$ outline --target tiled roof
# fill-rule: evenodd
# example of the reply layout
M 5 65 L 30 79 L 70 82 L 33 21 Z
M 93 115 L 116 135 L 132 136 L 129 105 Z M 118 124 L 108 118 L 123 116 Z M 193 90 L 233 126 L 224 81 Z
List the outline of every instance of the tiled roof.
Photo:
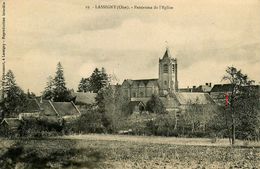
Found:
M 134 80 L 130 79 L 126 79 L 125 82 L 126 82 L 130 85 L 133 85 L 131 84 L 136 83 L 138 86 L 140 83 L 144 83 L 146 85 L 150 82 L 151 82 L 155 85 L 158 85 L 158 79 L 140 79 Z
M 4 123 L 8 125 L 9 127 L 14 128 L 18 128 L 20 126 L 21 122 L 19 119 L 20 118 L 4 118 L 1 123 L 2 126 Z
M 212 87 L 205 85 L 201 85 L 192 90 L 194 92 L 210 92 L 212 88 Z
M 80 114 L 76 108 L 74 107 L 73 103 L 69 102 L 52 102 L 52 104 L 60 116 L 75 115 Z
M 49 100 L 42 100 L 40 103 L 40 105 L 43 110 L 44 115 L 49 116 L 57 116 L 57 114 Z
M 40 106 L 37 100 L 35 99 L 28 99 L 25 107 L 23 111 L 24 112 L 31 113 L 36 112 L 40 112 L 41 110 Z
M 192 104 L 213 104 L 214 102 L 211 97 L 210 97 L 208 93 L 204 93 L 188 92 L 177 92 L 179 93 L 175 93 L 175 95 L 177 99 L 181 105 L 186 105 L 191 103 Z
M 76 97 L 76 104 L 94 104 L 95 102 L 95 98 L 97 94 L 95 93 L 85 92 L 87 93 L 79 92 L 77 93 L 72 93 L 73 96 Z
M 73 102 L 54 102 L 47 100 L 43 100 L 39 103 L 41 108 L 44 115 L 49 116 L 62 116 L 75 115 L 79 115 L 80 113 L 80 112 L 74 104 Z
M 171 108 L 175 108 L 175 107 L 179 106 L 179 104 L 178 100 L 177 100 L 173 97 L 167 97 L 169 98 L 165 97 L 159 97 L 160 99 L 163 103 L 166 108 L 167 109 Z M 149 97 L 145 97 L 143 98 L 131 98 L 131 102 L 136 101 L 140 101 L 144 103 L 145 105 L 149 99 L 150 101 L 150 98 Z
M 233 89 L 235 85 L 231 84 L 216 84 L 216 86 L 215 84 L 211 90 L 211 92 L 231 92 Z

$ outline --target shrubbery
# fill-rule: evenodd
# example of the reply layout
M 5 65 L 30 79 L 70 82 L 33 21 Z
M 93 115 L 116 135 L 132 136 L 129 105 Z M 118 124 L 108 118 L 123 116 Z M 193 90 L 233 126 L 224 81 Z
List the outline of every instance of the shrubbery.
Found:
M 81 116 L 80 116 L 75 120 L 68 123 L 65 123 L 63 127 L 63 131 L 67 134 L 76 133 L 103 133 L 105 132 L 105 128 L 103 127 L 102 120 L 102 115 L 92 110 L 90 110 L 82 112 Z

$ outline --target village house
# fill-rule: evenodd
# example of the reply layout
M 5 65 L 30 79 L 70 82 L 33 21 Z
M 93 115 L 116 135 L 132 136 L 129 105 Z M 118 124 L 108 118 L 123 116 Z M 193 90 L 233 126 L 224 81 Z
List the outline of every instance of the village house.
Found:
M 80 111 L 73 102 L 53 102 L 49 100 L 43 100 L 40 98 L 36 99 L 29 99 L 23 112 L 19 113 L 18 117 L 14 118 L 4 118 L 1 123 L 1 127 L 3 127 L 7 129 L 17 129 L 23 120 L 42 118 L 43 117 L 46 119 L 52 120 L 57 119 L 61 120 L 65 123 L 69 123 L 70 121 L 75 119 L 80 116 L 81 112 Z
M 74 92 L 73 91 L 72 96 L 75 97 L 75 104 L 78 105 L 91 105 L 95 104 L 96 101 L 95 100 L 96 95 L 97 95 L 96 93 L 88 92 Z

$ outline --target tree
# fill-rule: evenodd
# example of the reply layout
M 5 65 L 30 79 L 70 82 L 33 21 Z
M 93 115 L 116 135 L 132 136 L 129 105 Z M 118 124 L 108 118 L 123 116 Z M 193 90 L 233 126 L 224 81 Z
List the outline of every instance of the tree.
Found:
M 90 82 L 89 78 L 82 78 L 80 81 L 79 85 L 78 86 L 78 92 L 86 92 L 90 91 Z
M 89 79 L 90 87 L 90 91 L 95 92 L 93 93 L 98 93 L 98 91 L 104 87 L 108 86 L 109 82 L 109 78 L 104 68 L 103 67 L 101 71 L 97 68 L 95 68 L 95 69 L 91 75 Z
M 231 93 L 228 97 L 228 106 L 227 108 L 228 116 L 227 120 L 229 120 L 231 125 L 231 134 L 232 132 L 231 140 L 231 144 L 233 145 L 235 144 L 236 134 L 236 128 L 241 121 L 239 118 L 240 117 L 242 112 L 245 116 L 245 113 L 248 113 L 249 109 L 253 107 L 251 106 L 246 106 L 246 104 L 250 103 L 251 105 L 252 101 L 253 96 L 251 98 L 252 93 L 249 89 L 251 88 L 254 81 L 250 80 L 249 79 L 247 75 L 242 73 L 241 70 L 239 70 L 234 67 L 228 67 L 226 70 L 226 74 L 223 78 L 223 80 L 227 81 L 234 86 Z
M 27 99 L 26 95 L 20 87 L 16 84 L 15 77 L 12 71 L 10 70 L 9 70 L 6 75 L 5 78 L 6 79 L 5 86 L 5 95 L 6 95 L 3 102 L 4 102 L 4 106 L 3 109 L 7 112 L 9 113 L 8 116 L 16 116 L 18 112 L 22 112 L 25 106 Z M 12 113 L 14 113 L 15 114 L 10 114 Z
M 53 76 L 49 76 L 47 80 L 47 84 L 43 93 L 43 97 L 42 95 L 43 99 L 49 100 L 52 100 L 54 96 L 54 81 L 52 77 Z
M 163 103 L 159 97 L 155 95 L 152 95 L 150 99 L 147 101 L 146 106 L 146 110 L 153 113 L 164 113 L 166 111 Z
M 186 123 L 191 124 L 191 132 L 193 133 L 195 130 L 195 124 L 198 124 L 200 120 L 199 117 L 199 115 L 202 111 L 202 106 L 198 104 L 199 102 L 198 98 L 195 99 L 197 100 L 193 103 L 190 99 L 188 102 L 187 108 L 184 119 L 185 119 Z
M 32 92 L 30 92 L 29 88 L 27 91 L 27 98 L 30 99 L 34 99 L 36 96 L 36 94 Z
M 120 86 L 117 85 L 113 86 L 109 85 L 109 86 L 103 88 L 97 93 L 96 100 L 98 109 L 98 113 L 102 114 L 102 121 L 104 128 L 105 126 L 108 132 L 112 132 L 117 131 L 120 127 L 122 121 L 123 123 L 123 118 L 127 116 L 128 110 L 128 106 L 129 100 L 121 93 Z
M 53 92 L 53 100 L 57 102 L 59 102 L 70 101 L 72 98 L 70 91 L 66 88 L 66 85 L 64 75 L 63 68 L 60 62 L 57 65 L 57 69 L 55 77 L 53 81 L 54 85 Z

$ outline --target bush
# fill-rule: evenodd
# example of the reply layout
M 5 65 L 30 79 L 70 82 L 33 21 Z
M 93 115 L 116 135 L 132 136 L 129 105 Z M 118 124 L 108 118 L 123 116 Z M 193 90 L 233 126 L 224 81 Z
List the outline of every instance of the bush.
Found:
M 39 118 L 32 118 L 24 119 L 21 126 L 18 131 L 20 136 L 38 137 L 53 136 L 60 135 L 62 130 L 62 119 L 58 119 L 57 117 L 41 117 Z
M 152 95 L 150 99 L 147 101 L 146 105 L 146 109 L 148 112 L 155 113 L 165 113 L 166 110 L 164 105 L 160 98 L 158 96 L 154 95 Z
M 102 114 L 99 113 L 93 110 L 84 110 L 86 111 L 82 111 L 82 113 L 80 117 L 76 120 L 71 122 L 72 123 L 67 123 L 65 124 L 63 129 L 66 134 L 77 133 L 103 133 L 105 132 L 105 128 L 103 127 L 102 120 Z

